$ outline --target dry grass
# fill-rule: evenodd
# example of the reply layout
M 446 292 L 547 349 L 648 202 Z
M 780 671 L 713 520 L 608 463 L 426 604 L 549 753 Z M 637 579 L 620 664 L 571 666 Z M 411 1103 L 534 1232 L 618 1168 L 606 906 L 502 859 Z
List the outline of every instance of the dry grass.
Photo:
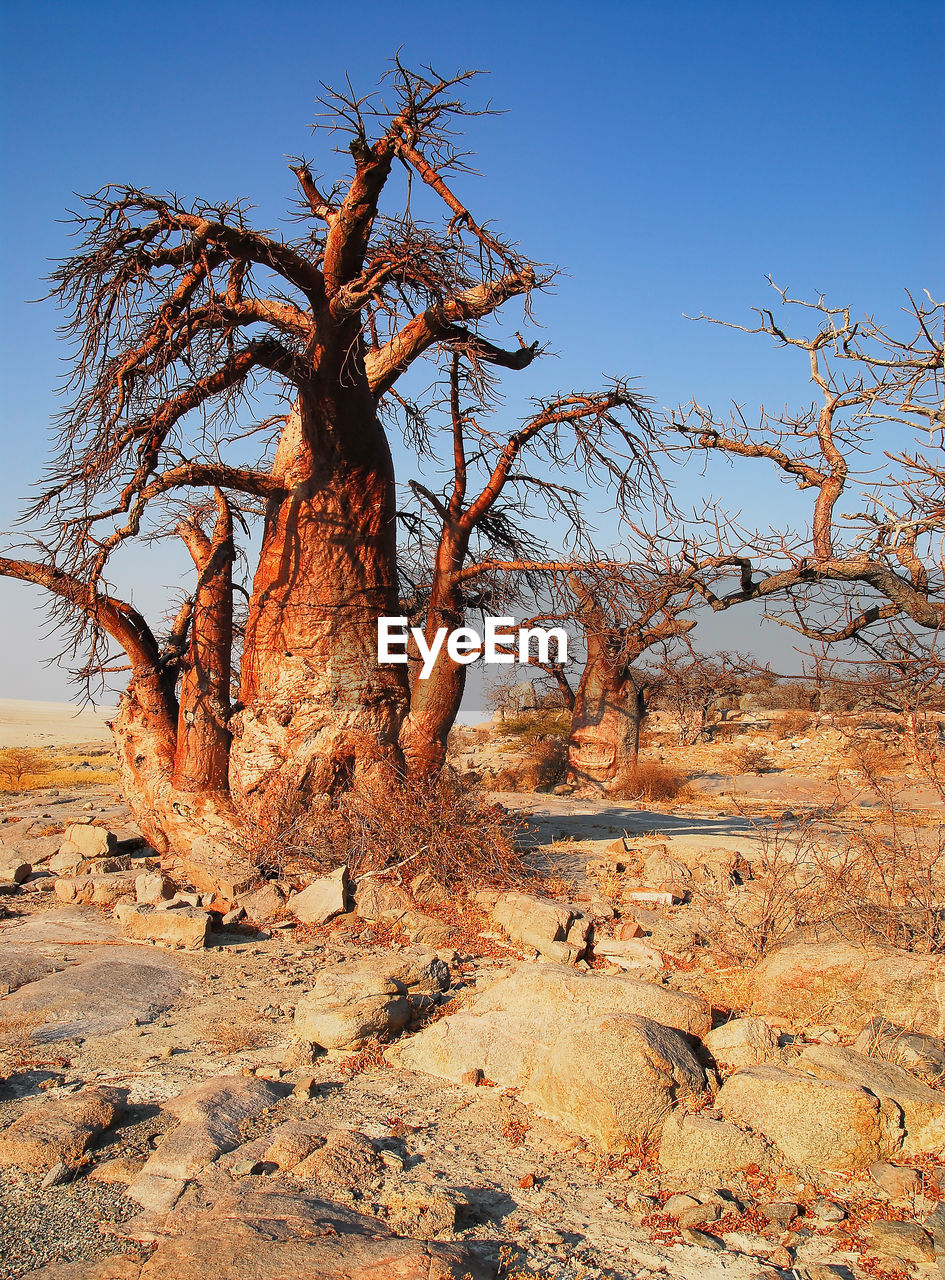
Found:
M 344 1073 L 352 1076 L 368 1070 L 384 1068 L 390 1066 L 384 1056 L 384 1047 L 378 1039 L 372 1037 L 359 1051 L 341 1060 L 339 1064 L 340 1070 Z
M 81 753 L 76 756 L 62 756 L 31 748 L 7 748 L 0 751 L 0 780 L 5 790 L 17 793 L 23 793 L 46 788 L 72 788 L 96 786 L 113 786 L 117 784 L 119 776 L 112 757 L 108 754 L 93 761 L 85 758 Z
M 632 774 L 611 789 L 607 793 L 617 799 L 642 799 L 648 801 L 686 801 L 692 798 L 686 775 L 674 767 L 658 761 L 639 759 Z
M 32 1032 L 44 1022 L 43 1014 L 36 1013 L 13 1017 L 4 1017 L 0 1022 L 0 1078 L 35 1067 L 39 1062 L 37 1046 L 32 1042 Z

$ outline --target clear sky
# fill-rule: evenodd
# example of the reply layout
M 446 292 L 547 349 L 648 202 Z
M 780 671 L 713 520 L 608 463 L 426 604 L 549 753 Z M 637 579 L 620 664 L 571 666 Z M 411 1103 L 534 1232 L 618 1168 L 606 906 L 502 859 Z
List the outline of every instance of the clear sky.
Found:
M 443 72 L 474 65 L 492 73 L 472 93 L 506 111 L 497 118 L 469 122 L 481 177 L 464 180 L 463 195 L 479 219 L 489 218 L 537 260 L 558 263 L 566 274 L 537 310 L 554 356 L 527 373 L 528 393 L 597 384 L 602 375 L 633 374 L 661 406 L 696 396 L 720 409 L 734 398 L 745 404 L 805 399 L 803 368 L 756 340 L 686 320 L 701 311 L 741 322 L 766 298 L 765 274 L 805 295 L 815 291 L 891 321 L 909 289 L 942 293 L 942 99 L 945 10 L 939 0 L 899 3 L 624 2 L 376 3 L 201 2 L 152 4 L 6 2 L 3 6 L 2 272 L 0 528 L 9 528 L 46 455 L 54 385 L 63 368 L 52 306 L 27 304 L 43 292 L 42 277 L 67 245 L 63 213 L 83 193 L 114 180 L 222 200 L 245 195 L 257 205 L 260 225 L 277 227 L 295 190 L 284 157 L 304 153 L 328 170 L 309 133 L 320 80 L 369 90 L 397 48 L 408 65 L 430 63 Z M 44 635 L 40 593 L 0 579 L 0 696 L 65 698 L 69 691 L 63 671 L 40 665 L 56 648 Z M 136 603 L 153 609 L 176 578 L 177 562 L 145 549 L 128 567 Z M 787 492 L 755 485 L 732 498 L 751 518 L 776 519 Z M 745 645 L 742 618 L 706 635 L 702 646 Z M 781 638 L 770 652 L 790 666 L 790 644 Z

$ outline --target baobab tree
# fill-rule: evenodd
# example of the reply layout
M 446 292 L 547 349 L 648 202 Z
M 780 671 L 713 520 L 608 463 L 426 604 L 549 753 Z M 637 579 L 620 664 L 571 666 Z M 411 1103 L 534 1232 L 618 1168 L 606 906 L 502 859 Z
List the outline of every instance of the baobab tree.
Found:
M 462 684 L 449 670 L 428 689 L 412 690 L 404 667 L 377 662 L 377 619 L 399 614 L 395 477 L 389 436 L 398 412 L 419 452 L 432 447 L 425 420 L 398 384 L 418 360 L 465 371 L 492 394 L 497 370 L 523 370 L 538 355 L 538 344 L 489 336 L 486 323 L 516 298 L 525 305 L 553 276 L 476 220 L 450 184 L 465 165 L 452 140 L 457 121 L 472 113 L 460 99 L 472 72 L 447 79 L 397 65 L 389 80 L 394 102 L 327 92 L 328 128 L 348 139 L 349 172 L 328 190 L 304 159 L 295 163 L 301 230 L 293 240 L 251 227 L 245 204 L 193 203 L 113 184 L 86 200 L 75 221 L 80 246 L 52 278 L 75 352 L 68 403 L 60 418 L 60 446 L 32 515 L 41 527 L 30 554 L 0 557 L 0 573 L 41 585 L 52 593 L 88 680 L 116 666 L 113 643 L 123 650 L 130 677 L 113 724 L 125 796 L 153 846 L 191 856 L 195 880 L 231 884 L 251 874 L 239 854 L 241 823 L 274 795 L 327 796 L 409 768 L 436 767 Z M 435 585 L 427 605 L 431 623 L 455 614 L 460 573 L 473 539 L 496 531 L 498 494 L 514 483 L 517 457 L 532 438 L 544 440 L 551 463 L 563 456 L 562 429 L 571 426 L 580 458 L 592 468 L 645 422 L 637 399 L 620 383 L 602 393 L 544 400 L 530 423 L 507 436 L 477 497 L 467 499 L 462 440 L 453 420 L 454 485 L 441 507 Z M 115 552 L 136 538 L 171 535 L 181 537 L 194 561 L 194 586 L 164 637 L 111 586 Z M 248 592 L 245 622 L 233 636 L 237 534 L 257 516 L 262 520 L 261 545 Z M 230 694 L 238 639 L 239 689 Z M 628 460 L 617 457 L 610 472 L 626 476 Z M 258 399 L 272 412 L 258 422 Z
M 690 637 L 700 618 L 708 613 L 703 596 L 732 571 L 719 557 L 693 558 L 691 546 L 682 551 L 669 529 L 648 532 L 628 522 L 624 556 L 590 560 L 530 562 L 527 577 L 515 561 L 471 564 L 466 572 L 483 580 L 490 573 L 489 599 L 514 599 L 517 603 L 542 601 L 542 609 L 529 618 L 527 625 L 555 623 L 571 629 L 584 652 L 577 679 L 559 662 L 532 661 L 554 682 L 570 712 L 568 772 L 570 782 L 597 788 L 619 787 L 632 782 L 637 765 L 641 726 L 647 710 L 648 693 L 659 673 L 643 661 L 655 650 L 692 653 Z M 501 587 L 494 576 L 508 575 Z

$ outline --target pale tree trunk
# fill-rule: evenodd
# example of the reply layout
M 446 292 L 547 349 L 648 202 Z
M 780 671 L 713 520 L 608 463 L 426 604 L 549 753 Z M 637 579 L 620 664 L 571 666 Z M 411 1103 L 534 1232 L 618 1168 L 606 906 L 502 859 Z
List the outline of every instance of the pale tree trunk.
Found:
M 590 785 L 600 788 L 616 786 L 633 777 L 637 762 L 641 722 L 645 713 L 644 688 L 637 675 L 627 666 L 614 664 L 601 640 L 592 635 L 588 637 L 588 658 L 576 693 L 569 736 L 569 781 L 579 785 Z

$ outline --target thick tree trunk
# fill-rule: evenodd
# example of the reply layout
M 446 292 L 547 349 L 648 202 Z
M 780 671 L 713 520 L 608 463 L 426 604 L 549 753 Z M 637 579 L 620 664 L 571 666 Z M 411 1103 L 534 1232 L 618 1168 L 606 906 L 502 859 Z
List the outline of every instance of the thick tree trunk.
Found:
M 259 814 L 268 797 L 335 792 L 360 783 L 384 766 L 401 767 L 398 737 L 409 699 L 404 667 L 377 664 L 377 617 L 397 614 L 394 485 L 392 460 L 369 393 L 356 387 L 342 396 L 339 380 L 330 396 L 320 387 L 300 396 L 289 417 L 275 460 L 274 474 L 287 486 L 287 497 L 270 501 L 250 607 L 241 672 L 241 709 L 231 721 L 230 791 L 238 806 Z
M 616 668 L 599 640 L 591 635 L 588 639 L 588 658 L 576 693 L 569 737 L 569 782 L 603 788 L 619 784 L 633 775 L 638 757 L 640 726 L 645 712 L 643 687 L 630 667 Z

